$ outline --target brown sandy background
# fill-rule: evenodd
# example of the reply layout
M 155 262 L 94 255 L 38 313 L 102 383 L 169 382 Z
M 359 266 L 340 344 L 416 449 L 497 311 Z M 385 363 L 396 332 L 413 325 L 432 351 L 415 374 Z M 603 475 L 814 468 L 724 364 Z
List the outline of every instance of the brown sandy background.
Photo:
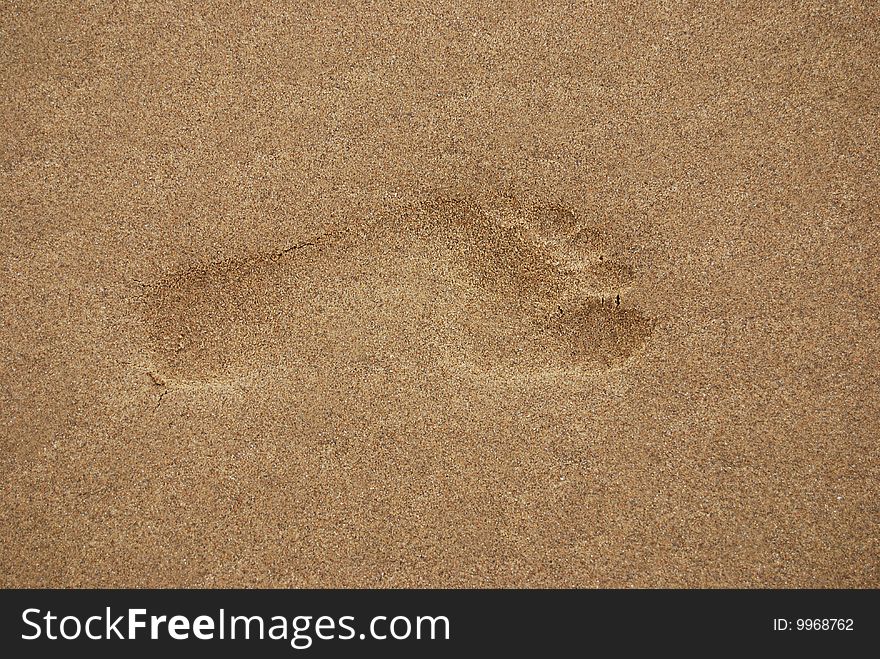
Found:
M 3 3 L 0 12 L 2 103 L 0 210 L 0 437 L 0 584 L 12 586 L 879 586 L 878 570 L 878 175 L 880 16 L 873 2 L 728 3 L 488 3 L 147 3 Z

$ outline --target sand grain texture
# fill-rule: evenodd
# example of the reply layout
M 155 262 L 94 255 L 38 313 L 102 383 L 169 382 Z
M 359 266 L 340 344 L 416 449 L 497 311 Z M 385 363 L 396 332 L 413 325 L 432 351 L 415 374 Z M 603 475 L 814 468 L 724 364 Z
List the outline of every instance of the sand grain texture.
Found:
M 877 212 L 880 120 L 880 15 L 871 3 L 460 3 L 357 2 L 336 8 L 260 1 L 243 6 L 34 3 L 0 7 L 0 310 L 0 475 L 0 575 L 4 586 L 643 586 L 878 587 L 879 337 Z
M 516 201 L 485 206 L 471 199 L 438 198 L 402 215 L 403 225 L 373 230 L 379 236 L 320 238 L 292 245 L 280 251 L 237 261 L 219 261 L 166 276 L 145 289 L 141 302 L 154 358 L 165 373 L 189 380 L 287 363 L 313 363 L 317 354 L 333 354 L 342 363 L 361 353 L 367 358 L 378 351 L 394 351 L 399 359 L 424 366 L 448 366 L 453 357 L 478 369 L 540 370 L 551 365 L 601 371 L 623 363 L 645 345 L 653 323 L 636 310 L 621 308 L 620 293 L 629 270 L 606 256 L 598 230 L 576 222 L 570 210 L 543 206 L 522 209 Z M 489 213 L 506 210 L 516 224 L 506 227 L 492 220 Z

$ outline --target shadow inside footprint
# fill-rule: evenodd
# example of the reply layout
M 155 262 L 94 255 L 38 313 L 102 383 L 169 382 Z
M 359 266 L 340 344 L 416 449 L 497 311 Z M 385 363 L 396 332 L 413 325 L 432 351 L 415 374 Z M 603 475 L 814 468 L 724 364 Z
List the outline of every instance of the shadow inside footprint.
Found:
M 434 197 L 415 208 L 406 218 L 366 239 L 313 240 L 275 253 L 237 261 L 223 261 L 169 275 L 148 288 L 141 302 L 152 354 L 167 377 L 197 381 L 251 370 L 320 363 L 363 363 L 392 368 L 404 362 L 417 367 L 527 370 L 564 366 L 596 371 L 622 364 L 645 345 L 653 325 L 649 318 L 620 302 L 619 292 L 630 282 L 632 270 L 609 254 L 608 237 L 563 207 L 545 204 L 527 206 L 504 196 L 485 202 L 466 197 Z
M 607 367 L 619 365 L 644 346 L 653 328 L 653 323 L 636 309 L 620 309 L 614 300 L 600 300 L 590 299 L 572 309 L 560 310 L 549 319 L 545 326 L 547 334 L 557 341 L 557 349 L 575 361 L 585 361 Z

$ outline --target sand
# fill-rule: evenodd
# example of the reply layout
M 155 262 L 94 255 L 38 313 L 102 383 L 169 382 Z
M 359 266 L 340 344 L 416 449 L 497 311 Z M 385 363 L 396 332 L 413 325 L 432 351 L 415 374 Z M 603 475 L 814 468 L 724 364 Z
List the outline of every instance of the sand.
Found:
M 542 587 L 878 587 L 880 432 L 878 165 L 880 158 L 880 15 L 872 2 L 657 3 L 406 2 L 205 4 L 7 3 L 0 9 L 0 155 L 0 438 L 0 582 L 3 586 Z

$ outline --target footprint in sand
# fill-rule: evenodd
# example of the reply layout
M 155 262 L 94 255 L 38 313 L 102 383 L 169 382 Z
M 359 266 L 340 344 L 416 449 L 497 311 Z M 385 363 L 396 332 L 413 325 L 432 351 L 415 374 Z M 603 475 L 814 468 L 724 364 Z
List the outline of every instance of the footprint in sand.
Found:
M 323 364 L 366 363 L 381 367 L 456 368 L 487 373 L 529 374 L 542 369 L 575 368 L 591 373 L 621 366 L 644 347 L 654 325 L 648 317 L 626 304 L 625 295 L 633 273 L 629 267 L 615 258 L 611 236 L 560 205 L 522 202 L 507 194 L 484 198 L 436 194 L 400 217 L 380 224 L 366 237 L 351 235 L 318 238 L 277 252 L 243 260 L 217 262 L 168 275 L 147 288 L 140 302 L 153 359 L 164 377 L 195 381 L 234 375 L 260 369 Z

